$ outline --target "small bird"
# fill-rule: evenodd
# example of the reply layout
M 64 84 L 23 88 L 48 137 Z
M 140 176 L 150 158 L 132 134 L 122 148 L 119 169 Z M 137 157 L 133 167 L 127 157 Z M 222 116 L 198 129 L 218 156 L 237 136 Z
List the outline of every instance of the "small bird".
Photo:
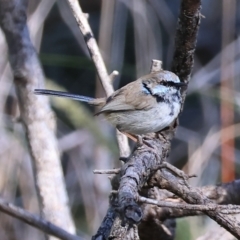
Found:
M 35 89 L 34 93 L 41 95 L 51 95 L 59 97 L 64 97 L 88 103 L 88 104 L 100 107 L 100 111 L 96 113 L 96 115 L 103 114 L 109 122 L 113 124 L 119 131 L 132 135 L 139 135 L 156 132 L 160 131 L 170 125 L 176 118 L 180 112 L 182 100 L 181 91 L 182 87 L 186 86 L 186 83 L 180 81 L 180 80 L 173 72 L 162 70 L 142 77 L 134 81 L 115 91 L 112 95 L 107 98 L 92 98 L 65 92 L 56 91 L 41 89 Z

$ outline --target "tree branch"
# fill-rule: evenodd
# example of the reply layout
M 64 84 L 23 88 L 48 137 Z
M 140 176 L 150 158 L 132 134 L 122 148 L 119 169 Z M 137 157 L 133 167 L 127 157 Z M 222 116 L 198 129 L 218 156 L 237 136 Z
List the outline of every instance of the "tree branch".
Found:
M 75 18 L 80 30 L 82 33 L 95 66 L 102 85 L 107 96 L 110 96 L 114 91 L 112 83 L 113 78 L 114 80 L 115 71 L 109 76 L 107 72 L 107 70 L 100 52 L 98 46 L 88 22 L 87 19 L 80 6 L 78 0 L 68 0 L 68 2 Z M 120 152 L 120 156 L 126 157 L 129 156 L 130 152 L 130 148 L 129 146 L 127 137 L 118 131 L 117 132 L 117 136 L 118 144 Z
M 158 189 L 161 187 L 158 182 L 156 178 L 152 177 L 148 184 L 149 189 L 144 189 L 141 191 L 141 195 L 146 196 L 152 200 L 157 202 L 159 201 L 163 204 L 161 208 L 155 205 L 145 204 L 144 203 L 142 207 L 143 211 L 143 221 L 150 220 L 158 219 L 162 221 L 171 218 L 176 218 L 190 216 L 202 215 L 204 213 L 200 211 L 194 211 L 186 209 L 181 209 L 181 204 L 185 204 L 187 203 L 180 198 L 177 198 L 175 194 L 163 189 Z M 220 212 L 225 213 L 238 213 L 239 209 L 240 201 L 239 202 L 240 196 L 240 180 L 236 180 L 229 183 L 220 184 L 216 186 L 206 186 L 197 188 L 196 187 L 197 191 L 203 192 L 206 197 L 212 201 L 215 205 L 220 206 L 219 204 L 224 204 L 227 209 Z M 165 202 L 167 202 L 170 201 L 177 205 L 181 202 L 180 209 L 170 207 L 166 207 Z M 233 203 L 237 207 L 236 212 Z M 228 211 L 228 208 L 232 210 Z M 192 190 L 195 191 L 195 188 Z
M 199 205 L 189 204 L 177 202 L 173 202 L 165 200 L 165 201 L 156 200 L 148 198 L 143 197 L 139 197 L 137 202 L 144 203 L 155 205 L 160 207 L 173 208 L 184 210 L 197 211 L 210 211 L 217 210 L 222 213 L 232 214 L 239 213 L 240 211 L 240 206 L 236 205 L 220 205 L 213 203 L 205 205 Z
M 185 201 L 188 203 L 195 204 L 202 204 L 204 205 L 213 204 L 213 201 L 212 201 L 205 196 L 203 192 L 198 189 L 194 189 L 189 186 L 187 186 L 181 181 L 172 173 L 165 169 L 164 169 L 157 171 L 158 172 L 154 175 L 154 179 L 158 181 L 162 189 L 166 189 L 180 197 Z M 240 230 L 239 226 L 240 224 L 236 219 L 236 218 L 228 215 L 222 214 L 217 208 L 216 210 L 208 211 L 203 211 L 204 213 L 214 220 L 231 233 L 236 237 L 239 238 L 240 236 Z
M 83 240 L 82 238 L 71 234 L 67 232 L 61 228 L 55 225 L 50 222 L 45 220 L 30 213 L 25 210 L 15 206 L 12 204 L 0 199 L 0 211 L 1 211 L 18 219 L 36 228 L 45 232 L 46 233 L 64 240 Z
M 68 197 L 65 188 L 64 179 L 58 152 L 56 139 L 54 134 L 55 124 L 54 117 L 46 98 L 41 98 L 34 95 L 33 91 L 36 87 L 44 85 L 44 76 L 35 50 L 30 40 L 28 29 L 26 23 L 26 17 L 27 0 L 0 0 L 0 25 L 5 35 L 8 44 L 9 58 L 13 73 L 21 112 L 21 120 L 26 130 L 30 153 L 32 157 L 35 174 L 35 180 L 42 213 L 46 219 L 66 229 L 70 232 L 75 232 L 75 228 L 68 206 Z

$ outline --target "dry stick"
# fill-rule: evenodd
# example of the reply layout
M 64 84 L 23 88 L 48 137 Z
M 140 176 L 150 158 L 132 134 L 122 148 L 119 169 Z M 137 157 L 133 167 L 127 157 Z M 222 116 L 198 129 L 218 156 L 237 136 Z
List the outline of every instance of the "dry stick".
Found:
M 202 211 L 220 210 L 222 212 L 230 214 L 234 214 L 239 213 L 240 209 L 240 206 L 236 205 L 221 205 L 210 203 L 212 204 L 204 205 L 196 205 L 184 203 L 176 203 L 168 201 L 161 201 L 153 199 L 142 197 L 140 196 L 138 199 L 139 202 L 144 203 L 155 205 L 161 207 L 176 208 L 185 210 Z
M 213 201 L 210 200 L 206 197 L 205 197 L 203 192 L 197 189 L 194 189 L 190 187 L 183 184 L 182 183 L 175 175 L 170 172 L 166 170 L 161 170 L 156 173 L 154 177 L 159 183 L 160 184 L 162 189 L 166 189 L 174 193 L 180 197 L 185 201 L 188 203 L 193 204 L 197 204 L 206 205 L 213 204 Z M 232 234 L 239 239 L 240 237 L 240 230 L 239 226 L 240 224 L 236 219 L 235 217 L 223 214 L 220 210 L 216 209 L 216 210 L 205 211 L 205 209 L 203 212 L 218 223 Z
M 196 188 L 197 190 L 203 192 L 206 197 L 211 200 L 218 204 L 226 205 L 224 204 L 240 205 L 240 179 L 237 179 L 229 183 L 222 183 L 215 186 L 208 186 L 198 187 L 194 188 L 194 192 Z M 150 187 L 155 187 L 160 188 L 161 186 L 157 178 L 153 178 L 157 176 L 153 176 L 149 182 Z M 183 200 L 174 196 L 174 200 L 177 201 L 183 201 Z M 158 191 L 164 191 L 166 190 L 162 190 L 158 189 Z M 170 197 L 174 194 L 169 193 L 171 194 Z M 160 196 L 156 198 L 158 198 L 161 196 L 159 195 Z
M 114 90 L 112 85 L 104 63 L 102 58 L 96 41 L 94 37 L 91 29 L 86 18 L 84 13 L 83 13 L 78 1 L 76 0 L 68 0 L 68 2 L 75 18 L 77 22 L 79 28 L 83 35 L 88 48 L 94 63 L 99 76 L 103 87 L 108 97 L 109 96 L 110 96 Z
M 21 220 L 26 223 L 45 232 L 46 233 L 61 239 L 66 240 L 83 240 L 83 238 L 73 235 L 67 232 L 61 228 L 53 224 L 52 223 L 34 215 L 23 209 L 15 206 L 12 204 L 0 199 L 0 211 L 1 211 L 18 219 Z
M 221 210 L 221 213 L 230 214 L 235 214 L 239 212 L 240 196 L 240 180 L 236 180 L 230 183 L 213 186 L 208 186 L 200 187 L 196 188 L 196 190 L 202 192 L 209 199 L 216 204 L 222 204 L 226 206 L 226 210 Z M 201 215 L 205 213 L 198 211 L 194 211 L 185 209 L 181 209 L 165 207 L 158 208 L 158 206 L 154 206 L 146 203 L 143 207 L 144 211 L 144 218 L 154 221 L 154 219 L 160 219 L 164 221 L 168 219 L 183 217 Z M 152 199 L 160 199 L 163 201 L 186 204 L 187 203 L 180 198 L 176 198 L 176 195 L 168 191 L 160 189 L 161 187 L 160 183 L 155 174 L 149 183 L 148 181 L 149 188 L 146 195 Z M 233 205 L 238 206 L 235 211 Z M 154 211 L 156 215 L 151 215 Z M 195 187 L 192 191 L 195 192 Z M 232 210 L 228 211 L 228 208 Z
M 79 28 L 83 35 L 91 56 L 95 65 L 99 78 L 107 96 L 110 96 L 114 91 L 111 79 L 108 74 L 107 70 L 102 57 L 99 50 L 97 43 L 93 35 L 92 31 L 86 18 L 84 13 L 83 13 L 79 4 L 78 0 L 67 0 L 79 27 Z M 128 143 L 127 137 L 122 134 L 118 132 L 117 133 L 117 138 L 120 151 L 120 156 L 125 156 L 125 157 L 129 156 L 130 152 L 130 149 Z M 113 74 L 114 76 L 114 71 Z
M 112 169 L 98 170 L 94 170 L 93 173 L 96 174 L 118 174 L 119 173 L 121 169 L 120 168 L 118 169 Z

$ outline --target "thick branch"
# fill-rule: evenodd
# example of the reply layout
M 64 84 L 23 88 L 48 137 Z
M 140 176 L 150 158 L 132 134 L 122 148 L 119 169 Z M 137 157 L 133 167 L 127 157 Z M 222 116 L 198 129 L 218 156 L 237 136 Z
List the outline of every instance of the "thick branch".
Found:
M 28 29 L 26 23 L 26 14 L 27 0 L 0 0 L 0 25 L 5 35 L 8 44 L 9 56 L 19 101 L 22 122 L 26 129 L 28 142 L 35 172 L 34 176 L 36 181 L 37 191 L 40 201 L 42 213 L 46 219 L 66 229 L 70 232 L 75 232 L 75 228 L 73 223 L 67 203 L 68 197 L 65 188 L 64 180 L 60 162 L 56 139 L 54 133 L 55 124 L 54 117 L 46 98 L 37 97 L 33 93 L 34 88 L 44 85 L 44 76 L 35 50 L 30 40 Z
M 194 63 L 194 54 L 196 46 L 198 29 L 200 24 L 201 16 L 200 10 L 201 8 L 201 0 L 182 0 L 180 12 L 176 34 L 175 43 L 175 49 L 172 66 L 172 71 L 177 75 L 178 75 L 181 81 L 189 81 L 191 76 L 192 70 Z

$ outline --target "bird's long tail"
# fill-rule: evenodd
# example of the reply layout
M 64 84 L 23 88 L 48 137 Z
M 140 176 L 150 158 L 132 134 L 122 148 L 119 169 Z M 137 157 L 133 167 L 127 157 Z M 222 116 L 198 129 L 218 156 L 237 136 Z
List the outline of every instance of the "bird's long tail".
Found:
M 87 102 L 87 103 L 95 105 L 94 100 L 96 99 L 88 97 L 75 94 L 67 93 L 68 92 L 57 91 L 42 89 L 35 89 L 34 92 L 35 94 L 40 95 L 49 95 L 59 97 L 61 97 L 73 99 L 78 101 Z

